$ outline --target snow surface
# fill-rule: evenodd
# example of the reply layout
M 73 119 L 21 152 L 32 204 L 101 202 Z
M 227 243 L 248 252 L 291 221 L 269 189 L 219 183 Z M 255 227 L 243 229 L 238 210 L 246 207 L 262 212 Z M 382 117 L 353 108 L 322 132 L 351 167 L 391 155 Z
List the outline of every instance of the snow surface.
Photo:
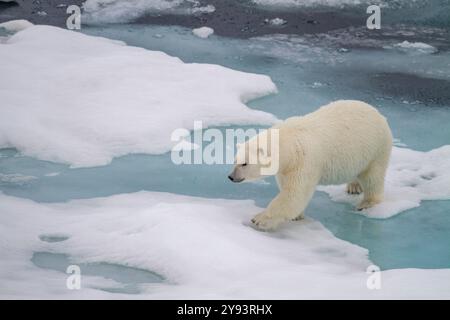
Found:
M 2 102 L 0 106 L 0 148 L 14 147 L 27 155 L 46 160 L 65 163 L 78 167 L 108 164 L 115 157 L 131 153 L 150 153 L 155 154 L 167 152 L 174 143 L 170 139 L 172 131 L 178 128 L 192 129 L 195 121 L 203 121 L 203 127 L 218 125 L 236 124 L 243 125 L 254 124 L 269 125 L 277 120 L 273 115 L 248 108 L 245 104 L 249 100 L 276 92 L 276 87 L 269 77 L 236 71 L 217 65 L 186 63 L 165 53 L 127 46 L 123 42 L 84 35 L 76 32 L 49 26 L 34 26 L 13 35 L 4 43 L 0 43 L 0 60 L 9 62 L 0 65 L 0 94 Z
M 383 202 L 372 208 L 358 212 L 372 218 L 388 218 L 406 210 L 419 206 L 422 200 L 446 200 L 450 199 L 450 144 L 427 152 L 417 151 L 405 148 L 394 147 L 389 167 L 387 173 L 385 185 L 385 198 Z M 362 195 L 358 196 L 348 195 L 345 191 L 345 185 L 338 186 L 319 186 L 319 190 L 327 192 L 334 201 L 350 203 L 355 206 L 362 199 Z
M 336 238 L 319 223 L 310 219 L 291 223 L 273 234 L 256 231 L 247 225 L 251 216 L 261 210 L 250 201 L 243 201 L 197 198 L 164 193 L 140 192 L 95 199 L 71 201 L 67 203 L 44 204 L 0 194 L 0 224 L 2 268 L 0 268 L 0 297 L 9 299 L 22 298 L 150 298 L 154 299 L 177 298 L 231 299 L 250 298 L 260 299 L 311 298 L 439 298 L 450 298 L 450 270 L 421 270 L 411 269 L 382 271 L 380 290 L 367 290 L 367 267 L 372 264 L 368 259 L 366 250 Z M 48 252 L 70 255 L 73 264 L 103 262 L 147 270 L 164 276 L 163 283 L 143 284 L 138 295 L 116 294 L 104 291 L 121 286 L 112 280 L 82 275 L 82 290 L 66 290 L 67 273 L 38 268 L 30 260 L 34 252 Z M 44 241 L 52 235 L 58 235 L 59 242 Z
M 210 13 L 215 11 L 214 5 L 202 5 L 198 0 L 88 0 L 83 3 L 83 23 L 90 23 L 94 24 L 103 23 L 122 23 L 131 21 L 146 14 L 154 14 L 167 13 L 187 15 L 193 14 Z
M 200 38 L 207 38 L 214 33 L 214 30 L 212 28 L 204 26 L 204 27 L 197 28 L 192 30 L 193 34 Z

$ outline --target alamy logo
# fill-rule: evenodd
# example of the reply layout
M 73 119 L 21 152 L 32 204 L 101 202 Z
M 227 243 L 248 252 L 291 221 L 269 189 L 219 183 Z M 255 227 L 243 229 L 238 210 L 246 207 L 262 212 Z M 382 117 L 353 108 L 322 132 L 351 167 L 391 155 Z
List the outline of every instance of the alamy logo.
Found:
M 66 284 L 67 289 L 72 290 L 80 290 L 81 288 L 81 270 L 79 266 L 77 265 L 69 265 L 66 271 L 66 273 L 71 275 L 67 277 Z
M 259 130 L 253 129 L 226 129 L 224 134 L 221 130 L 213 128 L 203 130 L 203 125 L 201 121 L 195 121 L 192 135 L 188 129 L 180 128 L 173 131 L 171 136 L 171 140 L 176 143 L 171 152 L 171 159 L 174 164 L 178 165 L 185 164 L 189 165 L 196 164 L 205 164 L 209 165 L 220 164 L 243 164 L 258 165 L 260 170 L 260 175 L 273 175 L 277 173 L 279 165 L 279 129 L 263 129 Z M 235 155 L 234 145 L 237 145 L 237 152 Z
M 71 15 L 67 18 L 66 23 L 66 25 L 67 29 L 72 30 L 80 30 L 81 28 L 81 10 L 79 6 L 75 5 L 71 5 L 67 7 L 66 13 Z
M 368 18 L 366 24 L 368 29 L 371 30 L 377 29 L 377 30 L 381 29 L 381 8 L 377 5 L 372 5 L 367 8 L 367 14 L 371 14 Z
M 371 265 L 367 268 L 366 273 L 369 275 L 366 282 L 367 288 L 370 290 L 380 290 L 381 288 L 381 271 L 379 267 L 375 265 Z

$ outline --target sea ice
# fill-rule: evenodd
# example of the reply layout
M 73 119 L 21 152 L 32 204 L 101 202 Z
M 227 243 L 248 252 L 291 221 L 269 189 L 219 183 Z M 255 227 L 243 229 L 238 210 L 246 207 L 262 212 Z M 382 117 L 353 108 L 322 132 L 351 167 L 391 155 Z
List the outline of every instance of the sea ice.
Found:
M 197 28 L 192 30 L 193 34 L 200 38 L 207 38 L 214 33 L 214 30 L 212 28 L 204 26 L 204 27 Z
M 395 44 L 391 46 L 386 46 L 383 48 L 388 49 L 395 49 L 403 51 L 409 53 L 416 53 L 429 54 L 436 53 L 437 49 L 434 47 L 428 44 L 420 42 L 410 42 L 405 40 L 405 41 Z
M 276 87 L 269 77 L 232 70 L 218 65 L 187 63 L 161 52 L 126 46 L 123 42 L 85 35 L 76 32 L 49 26 L 33 26 L 13 35 L 4 43 L 0 44 L 0 60 L 9 62 L 0 65 L 0 95 L 2 99 L 0 125 L 0 147 L 14 147 L 26 155 L 49 161 L 67 163 L 73 166 L 92 166 L 108 164 L 113 157 L 134 153 L 150 153 L 155 154 L 167 152 L 175 144 L 170 139 L 172 131 L 179 128 L 193 129 L 194 121 L 203 121 L 203 127 L 228 124 L 247 125 L 252 124 L 271 125 L 277 118 L 269 113 L 250 109 L 244 104 L 249 100 L 276 92 Z
M 2 28 L 10 32 L 17 32 L 25 29 L 34 25 L 30 22 L 26 20 L 13 20 L 2 23 L 0 23 L 0 28 Z
M 279 17 L 271 19 L 267 19 L 264 21 L 270 24 L 270 25 L 277 26 L 281 26 L 287 23 L 287 21 L 281 18 L 277 18 Z
M 20 174 L 14 173 L 16 174 L 6 174 L 0 173 L 0 185 L 3 184 L 11 184 L 22 185 L 39 178 L 32 176 Z
M 385 0 L 251 0 L 255 4 L 267 7 L 284 8 L 307 7 L 335 7 L 339 8 L 352 6 L 373 5 L 377 5 L 383 8 L 388 8 L 391 6 L 397 8 L 400 6 L 409 6 L 409 7 L 415 3 L 420 3 L 420 1 L 402 0 L 391 1 Z
M 0 227 L 2 267 L 0 271 L 0 298 L 136 298 L 136 296 L 110 292 L 117 288 L 117 283 L 110 283 L 98 276 L 95 281 L 81 271 L 82 290 L 67 290 L 66 285 L 67 273 L 39 268 L 31 259 L 46 252 L 58 256 L 71 257 L 70 263 L 85 266 L 97 263 L 126 266 L 155 273 L 163 277 L 164 281 L 141 286 L 137 297 L 159 299 L 171 298 L 186 299 L 223 298 L 227 299 L 350 298 L 366 299 L 393 298 L 450 298 L 450 270 L 428 270 L 406 269 L 383 271 L 379 274 L 381 281 L 381 290 L 368 290 L 367 283 L 371 275 L 365 272 L 371 264 L 367 257 L 367 250 L 336 238 L 319 223 L 310 219 L 291 223 L 274 233 L 256 231 L 247 224 L 251 216 L 261 210 L 250 201 L 206 199 L 154 192 L 141 192 L 94 199 L 71 201 L 67 203 L 44 204 L 0 194 Z M 58 241 L 47 241 L 50 234 L 64 237 Z M 64 271 L 65 265 L 57 268 Z
M 340 7 L 346 5 L 358 5 L 370 2 L 366 0 L 252 0 L 255 4 L 271 7 L 306 7 L 321 6 L 325 6 Z M 379 1 L 371 1 L 375 4 L 381 4 L 385 1 L 377 0 Z
M 405 148 L 394 147 L 389 167 L 387 173 L 385 185 L 385 198 L 383 202 L 370 209 L 361 211 L 360 213 L 372 218 L 388 218 L 408 209 L 416 207 L 424 200 L 446 200 L 450 199 L 450 144 L 427 152 L 417 151 Z M 339 186 L 320 186 L 319 190 L 327 192 L 333 200 L 341 202 L 347 202 L 355 205 L 360 201 L 362 196 L 355 196 L 346 194 L 344 185 Z
M 198 0 L 88 0 L 83 3 L 84 14 L 83 12 L 83 22 L 94 24 L 103 23 L 122 23 L 131 21 L 146 14 L 156 14 L 167 13 L 185 15 L 207 13 L 214 12 L 216 8 L 212 5 L 202 5 Z

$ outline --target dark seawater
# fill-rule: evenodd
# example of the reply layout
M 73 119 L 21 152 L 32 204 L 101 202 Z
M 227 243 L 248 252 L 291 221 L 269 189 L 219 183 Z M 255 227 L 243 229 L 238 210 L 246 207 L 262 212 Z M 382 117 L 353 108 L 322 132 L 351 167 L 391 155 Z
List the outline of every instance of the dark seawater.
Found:
M 134 14 L 128 18 L 119 20 L 119 22 L 160 25 L 177 25 L 187 27 L 192 27 L 208 26 L 214 28 L 216 34 L 223 36 L 245 38 L 267 34 L 281 33 L 286 34 L 310 34 L 321 33 L 353 26 L 365 26 L 368 15 L 366 11 L 368 4 L 345 6 L 306 6 L 282 7 L 257 5 L 249 0 L 202 0 L 198 2 L 200 6 L 212 5 L 216 8 L 214 12 L 202 12 L 194 14 L 181 14 L 176 10 L 171 10 L 154 12 L 143 10 L 141 14 Z M 413 27 L 422 26 L 444 28 L 450 28 L 450 0 L 425 0 L 421 1 L 395 0 L 394 1 L 380 1 L 389 6 L 382 6 L 382 23 L 386 25 L 405 24 Z M 66 6 L 74 4 L 81 7 L 85 0 L 17 0 L 13 3 L 0 3 L 0 23 L 13 19 L 26 19 L 36 24 L 46 24 L 64 27 L 67 17 Z M 265 19 L 280 18 L 288 22 L 281 26 L 272 26 Z M 86 21 L 82 23 L 95 24 L 99 21 Z M 381 33 L 373 32 L 374 36 Z

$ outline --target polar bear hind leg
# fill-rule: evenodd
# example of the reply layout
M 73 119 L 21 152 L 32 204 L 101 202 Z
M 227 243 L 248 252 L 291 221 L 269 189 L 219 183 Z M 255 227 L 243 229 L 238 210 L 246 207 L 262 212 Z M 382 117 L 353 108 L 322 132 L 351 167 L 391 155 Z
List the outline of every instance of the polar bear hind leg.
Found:
M 363 199 L 356 209 L 361 210 L 369 208 L 379 203 L 383 200 L 384 190 L 384 181 L 389 159 L 389 154 L 386 155 L 374 160 L 368 167 L 367 169 L 358 176 L 358 181 L 362 190 L 364 195 Z

